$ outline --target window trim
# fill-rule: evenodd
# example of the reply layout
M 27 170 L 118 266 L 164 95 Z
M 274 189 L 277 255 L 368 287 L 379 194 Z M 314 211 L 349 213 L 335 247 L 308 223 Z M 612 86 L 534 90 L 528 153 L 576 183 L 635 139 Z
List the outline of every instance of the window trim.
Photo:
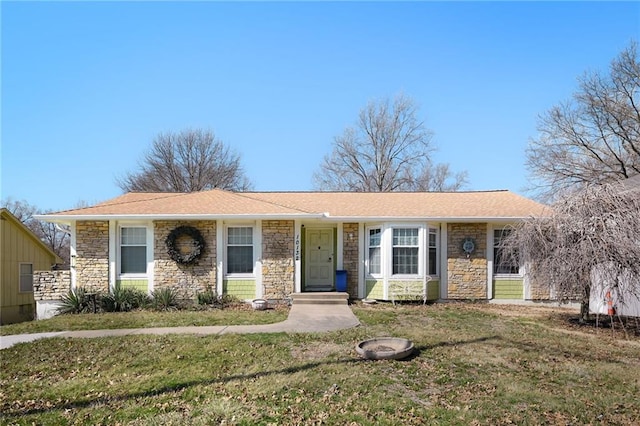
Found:
M 33 285 L 34 271 L 34 267 L 32 262 L 19 262 L 18 267 L 18 278 L 19 276 L 18 285 L 18 292 L 21 293 L 33 293 L 34 290 Z M 31 280 L 31 289 L 29 290 L 23 290 L 22 287 L 22 277 L 27 275 L 22 273 L 22 266 L 24 265 L 30 265 L 31 269 L 31 274 L 30 272 Z
M 149 263 L 153 256 L 149 249 L 153 247 L 153 240 L 149 241 L 152 237 L 152 233 L 149 226 L 147 224 L 137 223 L 119 223 L 118 225 L 116 239 L 116 254 L 117 258 L 116 275 L 116 280 L 133 279 L 147 279 L 149 275 Z M 141 228 L 145 229 L 145 272 L 141 273 L 140 272 L 132 273 L 122 272 L 122 228 Z M 135 245 L 139 247 L 141 245 Z
M 423 276 L 424 266 L 425 261 L 424 259 L 424 247 L 423 238 L 425 225 L 402 224 L 402 225 L 390 226 L 390 244 L 389 242 L 390 252 L 389 258 L 390 266 L 390 277 L 397 279 L 398 278 L 417 278 Z M 417 260 L 417 273 L 394 273 L 394 250 L 396 247 L 403 248 L 417 248 L 417 252 L 416 256 Z M 393 240 L 395 230 L 399 230 L 402 229 L 417 229 L 417 245 L 411 245 L 395 246 Z
M 224 278 L 256 278 L 256 266 L 257 262 L 256 253 L 256 232 L 257 226 L 253 223 L 240 223 L 236 224 L 231 224 L 225 225 L 224 234 L 224 257 L 223 274 Z M 230 246 L 229 241 L 229 228 L 250 228 L 252 240 L 251 244 L 252 250 L 252 271 L 240 273 L 228 272 L 229 264 L 229 252 L 228 247 Z M 241 246 L 245 247 L 250 245 L 244 244 L 231 244 L 231 246 Z

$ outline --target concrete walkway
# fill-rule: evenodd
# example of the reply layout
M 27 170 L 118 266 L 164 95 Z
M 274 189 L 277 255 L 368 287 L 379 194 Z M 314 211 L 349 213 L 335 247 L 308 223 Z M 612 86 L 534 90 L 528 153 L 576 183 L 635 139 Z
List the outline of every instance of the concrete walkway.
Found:
M 154 328 L 124 329 L 90 330 L 54 332 L 0 336 L 0 349 L 5 349 L 19 343 L 23 343 L 45 338 L 89 338 L 115 336 L 149 334 L 153 335 L 178 334 L 217 335 L 232 333 L 307 333 L 332 331 L 356 327 L 360 324 L 348 305 L 327 304 L 329 305 L 314 304 L 294 305 L 291 308 L 287 319 L 280 323 L 256 325 L 214 326 L 197 326 Z

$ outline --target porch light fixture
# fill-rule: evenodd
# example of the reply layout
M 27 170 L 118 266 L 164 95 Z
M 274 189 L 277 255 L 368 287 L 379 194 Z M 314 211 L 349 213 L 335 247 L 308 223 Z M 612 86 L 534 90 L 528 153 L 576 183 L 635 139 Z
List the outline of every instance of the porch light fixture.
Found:
M 475 251 L 475 242 L 473 238 L 467 237 L 469 238 L 465 238 L 462 244 L 462 249 L 465 254 L 466 254 L 467 258 Z

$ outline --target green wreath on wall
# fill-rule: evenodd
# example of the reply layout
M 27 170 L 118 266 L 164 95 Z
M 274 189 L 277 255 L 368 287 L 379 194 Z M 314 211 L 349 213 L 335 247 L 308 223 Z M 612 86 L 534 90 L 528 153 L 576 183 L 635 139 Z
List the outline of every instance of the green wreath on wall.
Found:
M 205 241 L 199 230 L 191 226 L 179 226 L 171 231 L 165 240 L 168 255 L 177 263 L 187 265 L 194 263 L 203 253 L 205 246 Z M 185 236 L 191 238 L 193 247 L 191 251 L 187 253 L 182 253 L 176 245 L 176 241 Z

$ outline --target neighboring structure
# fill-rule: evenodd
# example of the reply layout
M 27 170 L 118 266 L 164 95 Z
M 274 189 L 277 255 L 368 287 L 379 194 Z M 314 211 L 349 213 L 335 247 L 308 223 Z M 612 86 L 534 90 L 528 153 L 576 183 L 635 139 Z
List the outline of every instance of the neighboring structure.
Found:
M 210 289 L 246 300 L 258 298 L 281 299 L 295 292 L 336 290 L 336 270 L 342 278 L 346 270 L 346 290 L 351 298 L 389 300 L 406 295 L 425 297 L 429 300 L 460 299 L 549 299 L 549 290 L 527 282 L 522 267 L 499 262 L 498 242 L 513 224 L 527 217 L 544 215 L 547 207 L 508 191 L 431 193 L 263 192 L 234 193 L 218 189 L 193 193 L 129 193 L 92 207 L 46 215 L 38 218 L 71 225 L 71 286 L 104 293 L 117 284 L 147 290 L 172 287 L 185 299 L 194 299 L 198 293 Z
M 0 307 L 0 324 L 6 324 L 35 319 L 35 305 L 33 287 L 33 277 L 35 271 L 50 271 L 53 265 L 63 261 L 30 230 L 4 207 L 0 211 L 0 251 L 1 264 Z
M 609 287 L 606 280 L 598 279 L 598 274 L 595 270 L 592 278 L 593 284 L 590 294 L 590 312 L 594 313 L 607 315 L 613 313 L 625 316 L 640 317 L 640 297 L 636 294 L 618 294 L 618 289 Z M 635 194 L 640 198 L 640 174 L 639 174 L 620 182 L 621 188 L 621 193 Z M 628 275 L 620 278 L 622 280 L 626 280 L 624 287 L 629 288 L 634 283 L 636 288 L 640 288 L 640 277 Z

